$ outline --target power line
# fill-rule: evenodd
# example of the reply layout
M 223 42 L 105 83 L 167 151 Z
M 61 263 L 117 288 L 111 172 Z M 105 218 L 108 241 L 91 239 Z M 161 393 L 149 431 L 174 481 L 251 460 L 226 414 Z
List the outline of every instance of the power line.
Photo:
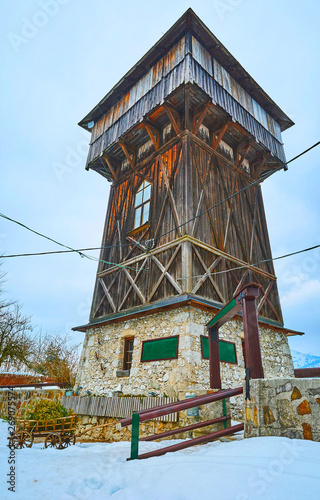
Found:
M 259 262 L 252 264 L 248 263 L 247 265 L 244 265 L 236 267 L 221 271 L 219 271 L 212 273 L 206 273 L 202 275 L 198 275 L 179 278 L 178 277 L 178 281 L 186 279 L 195 278 L 201 278 L 207 276 L 214 276 L 218 274 L 222 274 L 227 273 L 232 271 L 246 268 L 254 266 L 255 267 L 261 264 L 272 261 L 283 259 L 289 257 L 306 252 L 319 248 L 320 248 L 320 244 L 318 244 L 318 245 L 287 254 L 277 257 L 263 260 Z
M 108 265 L 116 266 L 122 268 L 126 268 L 128 267 L 118 264 L 109 262 L 92 256 L 88 255 L 84 253 L 80 250 L 73 249 L 73 248 L 61 243 L 56 240 L 41 233 L 16 220 L 9 217 L 1 213 L 0 212 L 0 217 L 1 217 L 22 227 L 33 233 L 67 249 L 69 250 L 67 251 L 78 253 L 82 258 L 86 258 L 93 261 L 102 262 Z M 127 268 L 130 269 L 132 268 Z
M 250 184 L 239 190 L 234 193 L 228 197 L 222 200 L 213 206 L 204 211 L 192 218 L 170 230 L 165 233 L 154 238 L 156 240 L 162 237 L 167 235 L 191 222 L 210 211 L 217 207 L 253 186 L 259 184 L 281 169 L 284 168 L 290 163 L 294 161 L 308 152 L 319 145 L 320 145 L 320 141 L 317 142 L 310 147 L 304 151 L 288 161 L 281 164 L 276 169 Z
M 67 249 L 62 251 L 40 252 L 35 253 L 15 254 L 3 256 L 0 256 L 0 258 L 8 258 L 47 255 L 65 253 L 77 253 L 81 256 L 98 262 L 102 262 L 108 265 L 116 266 L 124 269 L 126 266 L 106 261 L 83 253 L 83 251 L 88 251 L 130 246 L 132 244 L 122 244 L 103 247 L 97 247 L 82 249 L 75 249 L 59 242 L 39 232 L 32 229 L 24 224 L 9 217 L 1 213 L 0 212 L 0 217 L 4 218 L 19 225 L 35 234 L 55 243 Z M 296 160 L 314 148 L 320 145 L 320 141 L 319 141 L 310 147 L 288 161 L 281 164 L 276 169 L 238 191 L 237 191 L 228 197 L 222 200 L 213 206 L 174 228 L 154 238 L 154 240 L 157 240 L 193 221 L 241 193 L 250 188 L 262 182 L 278 171 L 285 167 L 290 163 Z M 277 259 L 268 259 L 272 261 Z
M 38 256 L 57 254 L 72 253 L 77 252 L 77 253 L 85 251 L 92 251 L 97 250 L 114 248 L 128 246 L 133 245 L 131 244 L 125 244 L 123 245 L 116 245 L 101 247 L 95 247 L 79 249 L 72 250 L 50 251 L 44 252 L 24 253 L 16 254 L 4 255 L 0 255 L 0 259 L 9 258 L 21 257 Z

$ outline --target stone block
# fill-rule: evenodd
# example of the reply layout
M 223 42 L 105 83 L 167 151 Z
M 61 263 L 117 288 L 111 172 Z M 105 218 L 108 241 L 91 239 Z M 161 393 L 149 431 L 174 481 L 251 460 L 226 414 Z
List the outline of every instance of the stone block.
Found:
M 276 394 L 278 394 L 286 392 L 290 392 L 292 389 L 292 384 L 289 382 L 286 383 L 277 387 L 276 388 Z
M 315 387 L 317 388 L 312 388 L 308 390 L 308 393 L 313 396 L 320 395 L 320 387 Z
M 269 407 L 270 406 L 263 406 L 263 411 L 264 421 L 265 425 L 271 425 L 275 420 L 273 413 Z
M 303 438 L 307 440 L 313 440 L 313 436 L 312 432 L 311 425 L 307 423 L 303 423 L 302 425 L 303 429 Z
M 281 399 L 277 401 L 277 405 L 279 420 L 280 424 L 282 428 L 292 428 L 296 427 L 299 423 L 299 422 L 294 413 L 293 409 L 289 400 L 283 399 Z
M 297 407 L 297 411 L 299 415 L 302 415 L 311 414 L 311 410 L 309 402 L 306 400 L 305 400 Z
M 300 390 L 295 386 L 293 389 L 291 397 L 291 400 L 301 399 L 302 397 Z

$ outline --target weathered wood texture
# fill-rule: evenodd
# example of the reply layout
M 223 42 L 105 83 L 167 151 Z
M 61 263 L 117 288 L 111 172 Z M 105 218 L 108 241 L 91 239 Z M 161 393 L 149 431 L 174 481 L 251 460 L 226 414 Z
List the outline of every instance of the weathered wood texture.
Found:
M 271 258 L 271 253 L 260 186 L 254 186 L 211 210 L 210 208 L 250 183 L 251 179 L 204 142 L 187 131 L 175 137 L 170 135 L 167 142 L 156 152 L 154 147 L 142 163 L 121 177 L 112 185 L 100 259 L 106 262 L 121 264 L 122 268 L 100 262 L 91 313 L 91 320 L 184 293 L 195 295 L 223 304 L 229 301 L 244 284 L 254 281 L 262 285 L 262 293 L 258 307 L 259 315 L 282 324 L 282 316 L 272 262 L 259 263 Z M 135 194 L 145 178 L 152 184 L 151 203 L 149 222 L 138 231 L 133 231 Z M 195 219 L 179 228 L 179 224 Z
M 121 418 L 127 418 L 131 417 L 133 411 L 139 411 L 149 409 L 159 405 L 163 405 L 176 402 L 177 398 L 161 397 L 139 397 L 135 396 L 121 397 L 111 397 L 69 396 L 62 396 L 61 402 L 65 407 L 70 408 L 80 415 Z M 157 418 L 157 420 L 177 422 L 178 418 L 178 412 L 174 413 Z

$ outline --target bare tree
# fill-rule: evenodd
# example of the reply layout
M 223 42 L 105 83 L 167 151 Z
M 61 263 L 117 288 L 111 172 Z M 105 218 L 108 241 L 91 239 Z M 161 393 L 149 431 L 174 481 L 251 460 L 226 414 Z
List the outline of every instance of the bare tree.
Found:
M 20 306 L 16 304 L 6 303 L 3 300 L 0 304 L 0 368 L 7 370 L 13 366 L 17 369 L 24 365 L 28 366 L 28 362 L 34 348 L 34 341 L 30 334 L 32 328 L 29 317 L 23 315 L 21 312 Z
M 30 365 L 35 372 L 49 377 L 54 380 L 57 384 L 70 387 L 74 386 L 79 357 L 79 345 L 70 345 L 70 339 L 68 335 L 63 337 L 46 334 L 39 336 L 36 347 L 34 350 L 33 359 Z

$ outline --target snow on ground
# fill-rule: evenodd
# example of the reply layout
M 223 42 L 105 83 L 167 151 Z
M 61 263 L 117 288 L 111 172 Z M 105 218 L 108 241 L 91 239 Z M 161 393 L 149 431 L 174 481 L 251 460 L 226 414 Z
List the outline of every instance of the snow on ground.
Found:
M 5 500 L 9 499 L 20 500 L 75 500 L 98 499 L 109 500 L 209 500 L 287 500 L 320 500 L 320 443 L 272 437 L 254 438 L 229 442 L 216 442 L 145 460 L 125 461 L 130 453 L 130 443 L 79 443 L 65 450 L 45 449 L 43 443 L 35 443 L 31 449 L 16 450 L 16 493 L 8 491 L 7 476 L 10 465 L 8 464 L 9 450 L 7 444 L 8 424 L 0 420 L 0 499 Z M 166 441 L 161 443 L 140 443 L 140 451 L 144 452 L 167 446 L 170 442 Z

